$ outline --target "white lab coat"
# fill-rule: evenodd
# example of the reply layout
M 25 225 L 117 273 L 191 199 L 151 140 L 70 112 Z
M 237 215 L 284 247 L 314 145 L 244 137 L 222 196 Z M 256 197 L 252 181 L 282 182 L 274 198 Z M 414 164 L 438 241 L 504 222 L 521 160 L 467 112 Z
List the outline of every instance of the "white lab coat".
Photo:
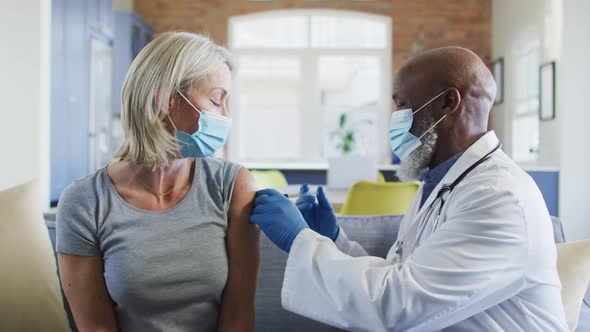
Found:
M 474 169 L 446 198 L 438 228 L 433 232 L 431 228 L 438 211 L 438 203 L 429 215 L 430 206 L 442 185 L 451 183 L 465 170 L 492 150 L 499 142 L 494 132 L 489 132 L 470 147 L 453 166 L 420 209 L 421 188 L 404 220 L 398 236 L 404 243 L 401 258 L 392 247 L 387 258 L 369 257 L 359 245 L 349 241 L 342 230 L 336 243 L 308 229 L 301 232 L 292 245 L 286 268 L 282 292 L 282 307 L 293 312 L 346 330 L 361 331 L 561 331 L 567 330 L 560 292 L 561 287 L 556 268 L 556 248 L 553 241 L 551 221 L 543 199 L 534 181 L 499 149 L 491 158 Z M 426 221 L 426 227 L 416 248 L 417 225 Z

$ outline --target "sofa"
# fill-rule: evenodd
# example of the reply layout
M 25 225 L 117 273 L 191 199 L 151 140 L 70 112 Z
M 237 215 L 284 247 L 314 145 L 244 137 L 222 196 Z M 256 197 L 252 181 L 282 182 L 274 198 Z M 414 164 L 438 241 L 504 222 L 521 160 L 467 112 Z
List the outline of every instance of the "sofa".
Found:
M 52 254 L 52 247 L 41 215 L 42 207 L 39 186 L 35 180 L 20 185 L 0 191 L 0 307 L 0 331 L 67 331 L 68 323 L 63 308 L 63 303 L 56 271 L 56 264 Z
M 263 235 L 261 239 L 261 272 L 256 297 L 256 331 L 279 331 L 283 332 L 298 331 L 340 331 L 340 330 L 294 314 L 282 309 L 280 296 L 287 254 L 276 247 Z M 350 238 L 358 242 L 366 249 L 369 254 L 374 256 L 385 257 L 397 237 L 398 229 L 403 216 L 391 216 L 339 216 L 339 223 Z M 590 331 L 590 296 L 586 296 L 581 311 L 577 331 Z M 557 244 L 566 242 L 560 220 L 552 217 L 554 233 L 554 239 Z M 55 215 L 46 214 L 45 219 L 52 243 L 55 244 Z

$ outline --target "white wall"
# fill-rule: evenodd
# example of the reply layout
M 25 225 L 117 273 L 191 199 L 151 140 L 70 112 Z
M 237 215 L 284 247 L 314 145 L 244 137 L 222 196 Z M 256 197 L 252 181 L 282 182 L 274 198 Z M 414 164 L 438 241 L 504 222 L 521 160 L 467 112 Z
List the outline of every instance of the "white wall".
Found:
M 5 189 L 32 179 L 40 179 L 44 201 L 48 203 L 49 159 L 49 78 L 51 1 L 47 0 L 0 0 L 0 39 L 3 43 L 0 55 L 0 95 L 2 116 L 0 122 L 0 190 Z
M 552 61 L 559 61 L 561 48 L 562 0 L 493 0 L 492 13 L 492 44 L 493 60 L 503 56 L 504 60 L 505 84 L 504 103 L 494 107 L 493 112 L 493 127 L 504 144 L 504 149 L 508 154 L 512 154 L 512 116 L 515 105 L 514 95 L 516 78 L 516 51 L 521 44 L 533 38 L 538 38 L 541 44 L 541 56 L 540 63 Z M 539 155 L 536 166 L 560 167 L 559 157 L 560 141 L 559 135 L 560 121 L 558 116 L 556 120 L 540 123 L 540 134 Z
M 557 68 L 557 92 L 559 96 L 557 111 L 561 118 L 561 163 L 560 190 L 563 194 L 560 201 L 560 210 L 568 240 L 590 239 L 590 110 L 588 106 L 590 102 L 590 0 L 564 0 L 564 27 L 562 56 Z
M 590 93 L 590 62 L 590 19 L 590 0 L 493 0 L 493 58 L 505 57 L 505 103 L 494 108 L 493 126 L 501 139 L 505 144 L 505 149 L 510 155 L 512 136 L 512 111 L 514 110 L 515 50 L 522 41 L 536 35 L 541 43 L 542 54 L 540 63 L 556 61 L 556 93 L 557 107 L 555 120 L 540 123 L 540 138 L 539 157 L 535 166 L 560 168 L 559 209 L 568 241 L 590 238 L 590 174 L 588 170 L 590 163 L 590 111 L 587 106 Z

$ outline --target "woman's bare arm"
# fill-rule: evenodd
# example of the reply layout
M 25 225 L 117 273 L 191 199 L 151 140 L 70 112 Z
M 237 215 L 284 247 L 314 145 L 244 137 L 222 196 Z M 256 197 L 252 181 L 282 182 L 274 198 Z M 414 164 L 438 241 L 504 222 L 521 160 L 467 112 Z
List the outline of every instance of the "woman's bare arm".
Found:
M 259 237 L 259 230 L 257 226 L 250 224 L 249 219 L 253 206 L 253 201 L 255 196 L 256 186 L 254 179 L 248 170 L 242 168 L 238 173 L 234 187 L 229 213 L 229 223 L 226 243 L 229 263 L 229 270 L 228 279 L 224 290 L 219 321 L 219 331 L 253 331 L 254 327 L 255 307 L 255 296 L 258 277 L 260 260 Z
M 117 331 L 117 327 L 113 307 L 112 301 L 107 291 L 103 274 L 103 262 L 102 257 L 98 256 L 86 257 L 59 253 L 58 257 L 60 276 L 64 292 L 71 308 L 76 325 L 79 331 L 84 332 L 106 332 Z

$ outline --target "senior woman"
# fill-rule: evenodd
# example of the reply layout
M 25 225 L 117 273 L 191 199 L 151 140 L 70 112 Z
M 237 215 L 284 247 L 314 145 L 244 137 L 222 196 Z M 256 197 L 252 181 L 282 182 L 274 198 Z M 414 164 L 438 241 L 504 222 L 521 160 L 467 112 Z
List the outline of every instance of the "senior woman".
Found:
M 254 319 L 254 302 L 259 266 L 259 231 L 248 222 L 256 187 L 252 175 L 237 164 L 210 157 L 222 147 L 230 130 L 231 120 L 228 116 L 226 102 L 231 86 L 229 52 L 203 36 L 182 32 L 162 33 L 143 49 L 133 62 L 127 74 L 122 93 L 122 121 L 125 134 L 124 142 L 115 155 L 118 160 L 90 175 L 75 182 L 65 190 L 59 203 L 57 219 L 57 245 L 61 281 L 78 329 L 84 331 L 252 331 Z

